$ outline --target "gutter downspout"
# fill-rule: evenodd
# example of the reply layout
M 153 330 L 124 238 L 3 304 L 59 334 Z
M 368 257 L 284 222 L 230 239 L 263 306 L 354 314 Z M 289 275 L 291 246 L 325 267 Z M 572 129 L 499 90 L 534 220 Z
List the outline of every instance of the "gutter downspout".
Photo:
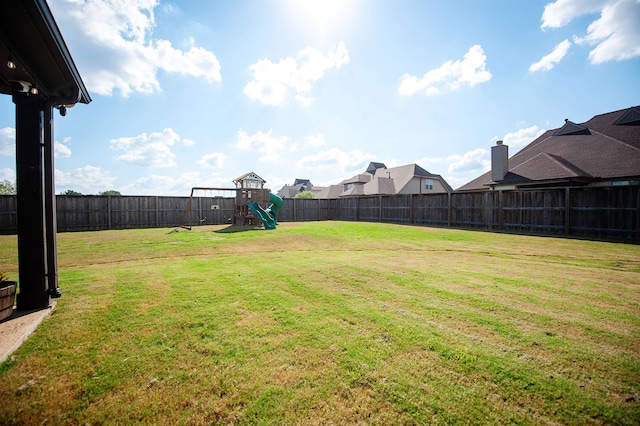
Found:
M 61 292 L 58 285 L 57 248 L 57 219 L 55 185 L 54 144 L 54 125 L 53 108 L 59 109 L 61 115 L 65 117 L 67 105 L 73 106 L 80 101 L 80 90 L 75 88 L 72 94 L 67 97 L 58 97 L 47 99 L 44 104 L 44 139 L 43 143 L 44 153 L 44 163 L 43 167 L 44 177 L 44 181 L 45 233 L 46 231 L 45 239 L 47 258 L 47 279 L 48 287 L 47 291 L 50 297 L 55 298 L 61 297 Z

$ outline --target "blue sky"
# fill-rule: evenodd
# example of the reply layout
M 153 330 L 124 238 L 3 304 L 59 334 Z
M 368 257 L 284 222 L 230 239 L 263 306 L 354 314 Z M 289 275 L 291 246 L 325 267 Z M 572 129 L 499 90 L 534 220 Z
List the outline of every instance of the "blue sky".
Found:
M 500 138 L 510 147 L 510 156 L 547 129 L 560 127 L 566 118 L 579 123 L 595 115 L 640 104 L 640 0 L 320 0 L 220 0 L 202 1 L 108 0 L 49 0 L 49 4 L 93 101 L 70 109 L 65 118 L 56 114 L 56 194 L 70 189 L 89 195 L 114 188 L 126 195 L 188 195 L 192 186 L 232 187 L 232 179 L 251 171 L 263 177 L 273 191 L 302 177 L 322 187 L 363 172 L 370 161 L 383 162 L 389 167 L 415 163 L 443 177 L 456 189 L 489 169 L 491 146 Z M 0 97 L 0 180 L 15 180 L 15 108 L 9 96 Z

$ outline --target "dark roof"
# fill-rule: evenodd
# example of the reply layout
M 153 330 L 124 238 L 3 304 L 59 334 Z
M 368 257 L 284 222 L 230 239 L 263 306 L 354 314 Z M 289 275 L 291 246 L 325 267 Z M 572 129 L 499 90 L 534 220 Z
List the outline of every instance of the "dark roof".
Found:
M 590 133 L 587 127 L 574 123 L 566 119 L 565 121 L 565 125 L 558 129 L 554 134 L 554 136 L 572 135 L 576 135 L 581 134 L 586 135 L 590 134 Z
M 293 185 L 307 185 L 311 184 L 310 180 L 308 179 L 300 179 L 296 178 Z
M 55 105 L 66 105 L 78 103 L 89 103 L 91 99 L 50 10 L 45 0 L 13 0 L 3 2 L 0 17 L 0 58 L 3 66 L 0 66 L 0 93 L 12 94 L 19 81 L 25 81 L 31 86 L 35 85 L 45 98 Z M 16 69 L 11 69 L 5 65 L 10 54 L 16 65 Z
M 374 175 L 377 169 L 386 169 L 386 165 L 384 163 L 376 162 L 370 162 L 365 172 L 365 173 L 369 173 L 372 175 Z
M 620 110 L 595 116 L 587 122 L 580 124 L 573 123 L 567 120 L 561 128 L 549 130 L 532 142 L 509 159 L 509 171 L 502 182 L 492 182 L 490 171 L 459 188 L 460 191 L 485 189 L 492 184 L 542 184 L 553 181 L 566 183 L 570 181 L 586 183 L 592 181 L 632 178 L 640 177 L 640 106 Z

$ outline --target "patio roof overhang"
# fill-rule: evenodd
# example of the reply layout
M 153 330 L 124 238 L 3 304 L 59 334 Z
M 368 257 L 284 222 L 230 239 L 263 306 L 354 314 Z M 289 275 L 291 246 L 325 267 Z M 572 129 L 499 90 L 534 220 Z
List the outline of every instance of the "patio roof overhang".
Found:
M 72 105 L 78 102 L 88 104 L 91 99 L 50 10 L 45 0 L 11 0 L 3 3 L 0 18 L 0 93 L 11 95 L 25 89 L 21 81 L 37 89 L 47 102 L 55 106 L 62 105 Z M 11 68 L 6 64 L 11 56 L 16 68 Z

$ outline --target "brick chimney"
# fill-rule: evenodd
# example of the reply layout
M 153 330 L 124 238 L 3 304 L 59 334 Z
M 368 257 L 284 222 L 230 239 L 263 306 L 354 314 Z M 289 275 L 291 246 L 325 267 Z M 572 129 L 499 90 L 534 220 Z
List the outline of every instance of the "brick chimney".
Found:
M 496 145 L 491 148 L 491 171 L 492 181 L 497 182 L 503 181 L 509 169 L 508 160 L 508 146 L 503 144 L 502 140 L 496 141 Z

